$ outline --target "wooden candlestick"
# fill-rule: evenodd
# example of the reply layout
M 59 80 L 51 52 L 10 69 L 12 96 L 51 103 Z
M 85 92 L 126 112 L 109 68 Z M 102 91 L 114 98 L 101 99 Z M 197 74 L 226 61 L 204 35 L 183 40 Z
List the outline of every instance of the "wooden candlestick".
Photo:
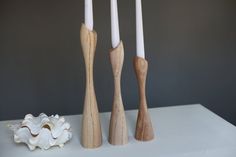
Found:
M 121 41 L 118 46 L 110 51 L 110 59 L 112 67 L 114 79 L 114 97 L 112 110 L 110 122 L 109 131 L 109 142 L 114 145 L 122 145 L 128 143 L 128 136 L 126 122 L 125 114 L 124 109 L 121 92 L 121 87 L 120 83 L 121 79 L 121 74 L 123 65 L 124 57 L 124 50 L 122 41 Z
M 82 139 L 81 143 L 83 147 L 88 148 L 94 148 L 99 147 L 102 143 L 102 137 L 101 128 L 97 103 L 94 87 L 93 76 L 93 67 L 95 52 L 97 40 L 97 35 L 95 31 L 91 31 L 83 24 L 82 23 L 81 30 L 81 43 L 84 57 L 86 74 L 86 86 L 85 95 L 84 106 L 82 124 Z
M 137 121 L 136 126 L 136 130 L 135 137 L 137 140 L 144 141 L 148 141 L 153 139 L 154 138 L 154 134 L 150 117 L 148 111 L 145 88 L 146 86 L 146 79 L 148 67 L 148 62 L 143 58 L 139 57 L 135 57 L 134 60 L 134 67 L 136 75 L 138 81 L 139 89 L 139 97 L 140 104 L 139 108 Z

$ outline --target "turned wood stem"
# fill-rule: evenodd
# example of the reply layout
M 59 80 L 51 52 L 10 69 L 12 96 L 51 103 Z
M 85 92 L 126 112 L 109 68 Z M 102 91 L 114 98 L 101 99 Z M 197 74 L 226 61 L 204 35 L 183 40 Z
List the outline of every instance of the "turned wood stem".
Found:
M 82 139 L 81 143 L 83 147 L 88 148 L 94 148 L 99 147 L 102 143 L 102 137 L 100 121 L 95 92 L 94 88 L 93 73 L 93 67 L 95 52 L 97 40 L 97 35 L 95 31 L 91 31 L 83 24 L 82 23 L 81 30 L 81 43 L 84 57 L 86 74 L 86 87 L 85 92 L 84 107 L 83 111 L 82 128 Z
M 148 112 L 148 108 L 146 98 L 146 94 L 145 90 L 146 86 L 146 80 L 148 67 L 148 63 L 144 58 L 136 57 L 134 59 L 134 67 L 138 83 L 139 89 L 139 108 L 137 121 L 136 126 L 136 130 L 135 137 L 137 140 L 144 141 L 148 141 L 153 139 L 154 138 L 154 134 L 150 117 Z
M 114 80 L 114 97 L 112 110 L 110 122 L 109 131 L 109 142 L 114 145 L 122 145 L 128 143 L 128 137 L 125 114 L 124 109 L 121 92 L 121 74 L 123 65 L 124 57 L 124 50 L 122 40 L 119 45 L 115 48 L 110 50 L 110 59 L 112 67 Z

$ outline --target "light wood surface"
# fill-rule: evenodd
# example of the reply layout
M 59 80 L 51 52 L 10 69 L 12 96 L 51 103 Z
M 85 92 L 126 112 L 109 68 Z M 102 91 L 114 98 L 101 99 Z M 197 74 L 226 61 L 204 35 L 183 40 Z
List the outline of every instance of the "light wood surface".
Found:
M 114 80 L 114 93 L 113 104 L 110 122 L 109 131 L 109 143 L 113 144 L 114 145 L 122 145 L 128 143 L 128 134 L 125 114 L 124 109 L 121 92 L 121 76 L 124 59 L 124 53 L 123 42 L 121 41 L 117 47 L 113 49 L 110 50 L 110 59 L 112 67 Z
M 97 35 L 95 31 L 92 31 L 88 30 L 84 24 L 82 24 L 81 29 L 81 43 L 84 57 L 86 72 L 86 87 L 85 92 L 84 107 L 83 111 L 82 128 L 81 143 L 83 147 L 88 148 L 94 148 L 99 147 L 102 143 L 102 137 L 100 121 L 95 92 L 94 88 L 93 73 L 93 67 L 95 52 L 97 40 Z
M 154 134 L 152 125 L 150 117 L 148 111 L 145 88 L 146 88 L 146 80 L 148 67 L 148 63 L 144 58 L 136 57 L 134 59 L 134 67 L 136 75 L 138 81 L 139 91 L 139 103 L 140 101 L 139 108 L 138 117 L 137 119 L 135 137 L 136 139 L 142 141 L 148 141 L 153 139 L 154 138 Z

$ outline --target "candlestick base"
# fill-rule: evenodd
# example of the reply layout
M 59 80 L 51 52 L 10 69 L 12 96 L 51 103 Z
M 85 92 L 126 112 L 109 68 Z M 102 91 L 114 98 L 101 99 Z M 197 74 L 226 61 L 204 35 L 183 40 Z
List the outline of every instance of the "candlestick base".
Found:
M 138 81 L 139 89 L 140 104 L 139 107 L 138 116 L 136 126 L 136 130 L 135 137 L 137 140 L 144 141 L 148 141 L 154 139 L 154 132 L 152 126 L 151 120 L 149 115 L 148 110 L 146 98 L 146 94 L 145 90 L 146 84 L 146 79 L 148 67 L 148 61 L 143 58 L 139 57 L 135 57 L 134 60 L 134 67 L 136 75 Z
M 110 59 L 112 67 L 114 79 L 114 96 L 113 105 L 110 122 L 109 131 L 109 143 L 113 144 L 114 145 L 123 145 L 127 143 L 128 143 L 128 137 L 125 114 L 123 104 L 120 85 L 122 68 L 123 67 L 124 55 L 124 50 L 122 41 L 121 41 L 118 46 L 110 51 Z
M 93 73 L 93 67 L 95 52 L 97 40 L 97 35 L 95 31 L 91 31 L 83 24 L 82 23 L 81 30 L 81 43 L 84 57 L 86 74 L 86 86 L 85 93 L 84 106 L 82 124 L 82 135 L 81 139 L 82 139 L 81 143 L 83 147 L 88 148 L 94 148 L 99 147 L 102 143 L 102 137 L 100 121 L 95 92 L 94 88 Z

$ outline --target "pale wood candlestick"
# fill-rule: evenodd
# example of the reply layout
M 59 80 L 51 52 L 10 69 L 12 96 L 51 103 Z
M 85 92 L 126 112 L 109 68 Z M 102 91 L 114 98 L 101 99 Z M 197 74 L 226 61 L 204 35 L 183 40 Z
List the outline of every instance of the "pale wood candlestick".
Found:
M 84 57 L 86 74 L 86 86 L 85 95 L 84 106 L 82 124 L 82 135 L 81 139 L 82 139 L 81 143 L 83 147 L 88 148 L 94 148 L 99 147 L 102 143 L 102 137 L 100 121 L 95 92 L 94 88 L 93 73 L 93 68 L 94 58 L 97 40 L 97 35 L 95 31 L 91 31 L 83 24 L 82 23 L 81 30 L 81 43 Z
M 122 145 L 128 143 L 128 134 L 124 109 L 121 92 L 121 74 L 123 65 L 124 57 L 124 50 L 122 41 L 121 41 L 118 46 L 110 51 L 110 59 L 112 67 L 114 79 L 114 97 L 112 110 L 110 122 L 109 131 L 109 142 L 114 145 Z
M 134 67 L 136 75 L 138 81 L 139 89 L 139 100 L 140 104 L 139 108 L 137 121 L 136 126 L 136 130 L 135 137 L 137 140 L 144 141 L 148 141 L 153 139 L 154 138 L 154 134 L 150 117 L 148 111 L 145 88 L 146 86 L 146 79 L 148 67 L 148 62 L 143 58 L 139 57 L 135 57 L 134 60 Z

